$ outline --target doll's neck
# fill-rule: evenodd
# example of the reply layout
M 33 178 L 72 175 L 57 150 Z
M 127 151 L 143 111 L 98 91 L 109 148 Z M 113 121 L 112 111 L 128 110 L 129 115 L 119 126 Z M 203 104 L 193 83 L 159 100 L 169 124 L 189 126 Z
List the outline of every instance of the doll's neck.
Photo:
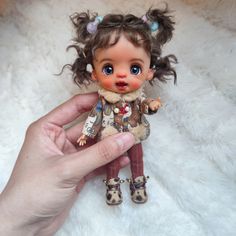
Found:
M 142 87 L 139 89 L 129 93 L 123 94 L 116 93 L 108 90 L 106 90 L 102 88 L 99 89 L 98 92 L 99 95 L 104 97 L 105 99 L 106 100 L 111 103 L 115 103 L 121 100 L 123 100 L 127 102 L 130 102 L 135 100 L 139 97 L 140 97 L 143 91 Z

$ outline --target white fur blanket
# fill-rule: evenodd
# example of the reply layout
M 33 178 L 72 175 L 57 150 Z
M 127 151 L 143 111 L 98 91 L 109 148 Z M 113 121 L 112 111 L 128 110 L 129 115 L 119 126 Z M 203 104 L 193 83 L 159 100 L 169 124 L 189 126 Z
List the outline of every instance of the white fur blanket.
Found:
M 178 1 L 168 1 L 176 20 L 176 30 L 173 40 L 165 47 L 164 54 L 174 53 L 180 61 L 176 68 L 178 75 L 178 86 L 168 84 L 153 88 L 148 87 L 148 94 L 161 97 L 165 105 L 157 114 L 148 117 L 152 127 L 151 136 L 144 144 L 145 172 L 151 177 L 148 183 L 149 201 L 143 205 L 136 205 L 130 201 L 128 185 L 122 185 L 124 200 L 123 204 L 117 207 L 108 207 L 105 202 L 105 187 L 102 182 L 103 176 L 91 180 L 82 191 L 68 218 L 63 227 L 57 234 L 61 236 L 78 235 L 100 235 L 127 236 L 131 235 L 196 236 L 232 236 L 236 234 L 236 112 L 235 108 L 236 98 L 236 37 L 234 21 L 230 21 L 232 10 L 236 11 L 236 3 L 231 0 L 212 5 L 200 0 L 191 5 Z M 0 190 L 3 189 L 9 177 L 24 137 L 25 130 L 31 122 L 80 91 L 73 83 L 69 73 L 65 73 L 59 78 L 52 74 L 58 73 L 63 65 L 74 60 L 73 52 L 66 53 L 65 50 L 74 34 L 68 17 L 75 11 L 92 10 L 97 11 L 102 15 L 109 12 L 133 13 L 141 16 L 153 3 L 153 0 L 140 1 L 76 0 L 72 1 L 66 0 L 56 1 L 52 0 L 42 1 L 25 0 L 15 1 L 7 3 L 0 16 L 0 102 L 1 106 L 0 121 Z M 121 171 L 121 178 L 129 177 L 129 167 Z

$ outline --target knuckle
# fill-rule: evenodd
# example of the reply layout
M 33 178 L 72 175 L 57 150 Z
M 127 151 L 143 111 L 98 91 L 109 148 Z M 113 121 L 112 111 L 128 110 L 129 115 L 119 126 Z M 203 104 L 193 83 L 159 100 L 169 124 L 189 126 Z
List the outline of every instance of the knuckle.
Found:
M 35 121 L 31 123 L 28 127 L 26 131 L 26 135 L 28 135 L 32 133 L 34 133 L 37 128 L 37 122 Z
M 35 125 L 36 127 L 36 122 L 35 121 L 33 122 L 29 125 L 27 130 L 31 130 L 34 129 Z

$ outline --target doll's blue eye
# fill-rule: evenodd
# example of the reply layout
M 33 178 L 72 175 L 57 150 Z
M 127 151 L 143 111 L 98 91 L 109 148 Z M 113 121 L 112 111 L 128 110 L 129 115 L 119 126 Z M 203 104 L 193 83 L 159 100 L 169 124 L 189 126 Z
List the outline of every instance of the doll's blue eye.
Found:
M 138 65 L 132 65 L 130 69 L 131 74 L 138 75 L 141 73 L 141 67 Z
M 102 70 L 102 71 L 105 75 L 109 75 L 113 74 L 113 69 L 112 65 L 105 65 Z

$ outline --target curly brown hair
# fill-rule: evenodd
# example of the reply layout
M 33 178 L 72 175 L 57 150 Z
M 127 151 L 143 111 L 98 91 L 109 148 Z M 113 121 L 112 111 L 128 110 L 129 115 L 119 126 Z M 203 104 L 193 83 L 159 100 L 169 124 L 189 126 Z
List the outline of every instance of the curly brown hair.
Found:
M 177 79 L 176 71 L 171 65 L 177 63 L 176 55 L 168 55 L 164 57 L 161 57 L 162 50 L 162 46 L 172 38 L 174 22 L 169 14 L 168 5 L 164 10 L 156 9 L 149 9 L 145 15 L 149 22 L 158 22 L 159 27 L 157 32 L 153 34 L 147 21 L 146 23 L 140 18 L 131 14 L 124 15 L 118 14 L 107 14 L 98 25 L 96 32 L 92 34 L 88 32 L 87 27 L 88 23 L 94 21 L 98 14 L 96 13 L 85 12 L 73 14 L 70 18 L 76 30 L 76 36 L 74 39 L 74 44 L 70 45 L 67 49 L 72 48 L 76 49 L 77 53 L 77 57 L 75 61 L 72 65 L 68 64 L 63 67 L 69 67 L 73 73 L 73 79 L 77 85 L 88 85 L 92 81 L 91 76 L 91 72 L 87 71 L 87 65 L 91 64 L 93 68 L 93 60 L 96 48 L 108 48 L 117 43 L 122 34 L 133 44 L 138 47 L 143 47 L 147 54 L 150 55 L 151 60 L 150 67 L 155 71 L 153 78 L 150 82 L 152 86 L 155 79 L 164 82 L 172 77 L 175 84 Z M 115 35 L 115 40 L 110 40 L 112 35 Z

